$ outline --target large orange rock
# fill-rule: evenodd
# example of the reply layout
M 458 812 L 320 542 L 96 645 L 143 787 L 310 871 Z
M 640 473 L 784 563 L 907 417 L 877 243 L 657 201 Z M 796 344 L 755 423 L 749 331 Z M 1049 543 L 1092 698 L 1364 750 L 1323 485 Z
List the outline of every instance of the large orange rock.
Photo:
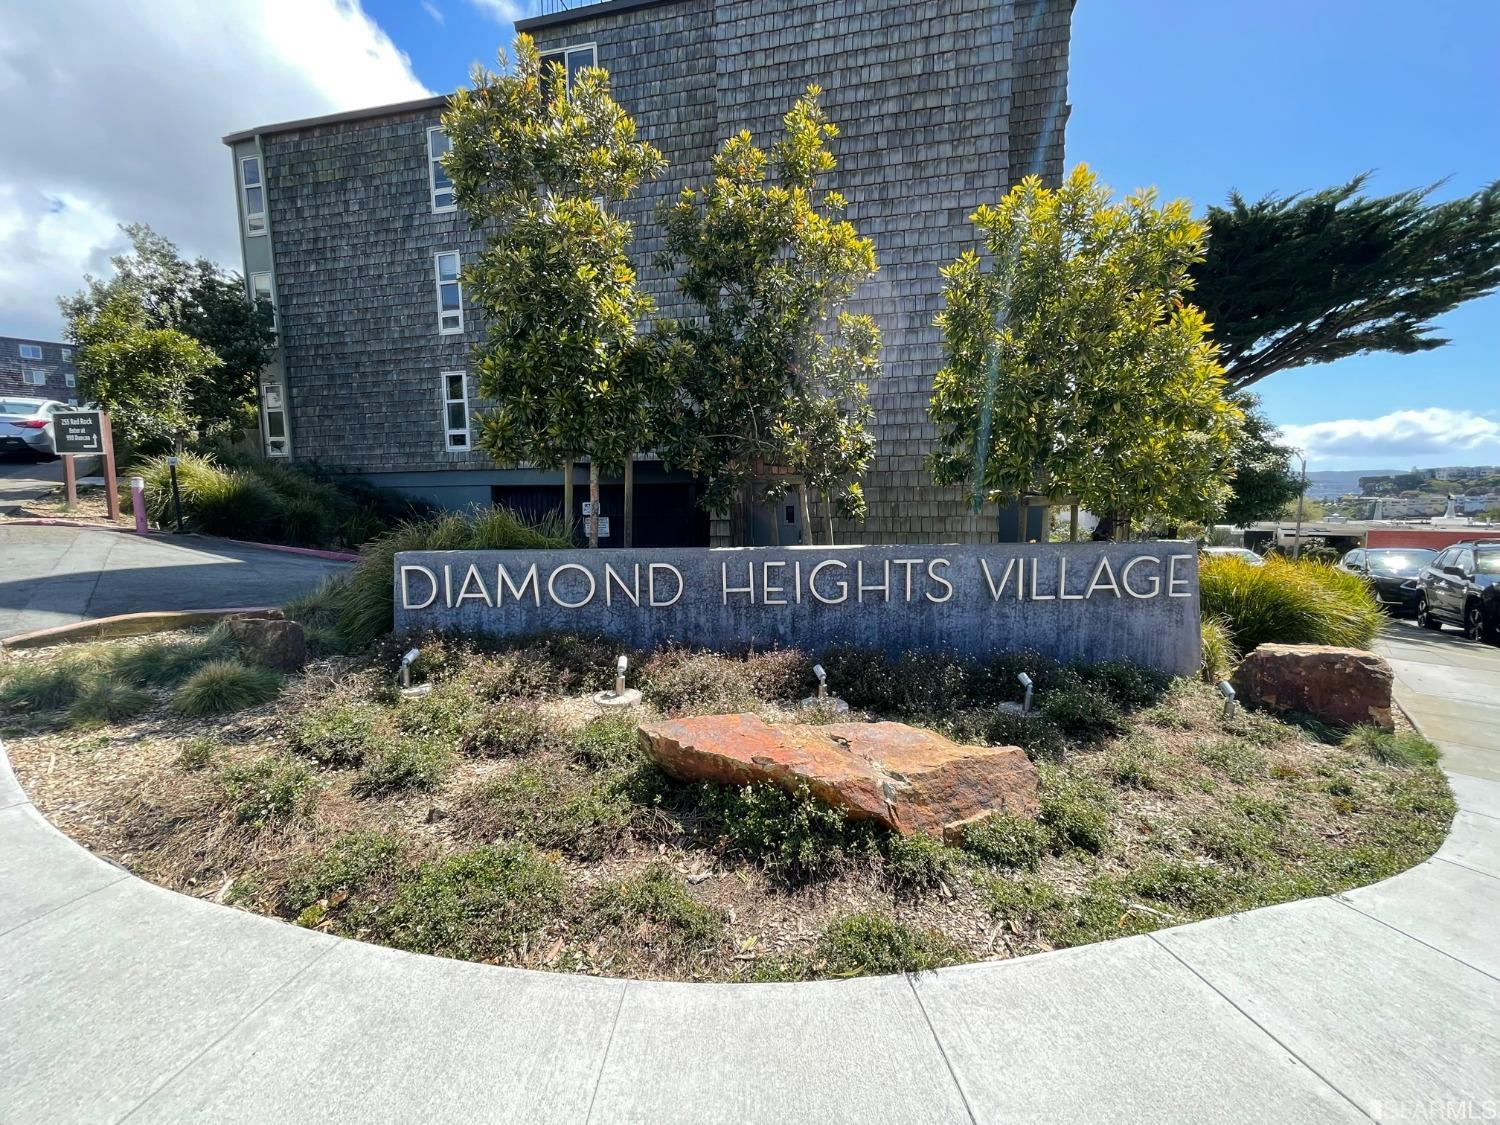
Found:
M 1300 713 L 1339 727 L 1367 723 L 1392 730 L 1392 671 L 1386 661 L 1370 651 L 1348 648 L 1312 645 L 1262 644 L 1250 653 L 1234 672 L 1230 682 L 1243 703 L 1282 713 Z
M 968 822 L 998 811 L 1035 817 L 1038 807 L 1038 780 L 1035 768 L 1020 748 L 960 745 L 936 733 L 892 722 L 770 726 L 753 714 L 732 714 L 661 721 L 639 727 L 645 750 L 665 771 L 680 780 L 738 784 L 766 781 L 794 791 L 803 782 L 816 797 L 856 818 L 875 819 L 896 832 L 943 837 Z

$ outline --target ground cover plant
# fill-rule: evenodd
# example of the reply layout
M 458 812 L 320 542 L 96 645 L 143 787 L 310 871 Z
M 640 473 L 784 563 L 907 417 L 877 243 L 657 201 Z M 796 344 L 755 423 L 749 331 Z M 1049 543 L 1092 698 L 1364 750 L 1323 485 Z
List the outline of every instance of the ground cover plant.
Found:
M 925 724 L 971 743 L 1023 744 L 1040 768 L 1040 816 L 989 816 L 950 841 L 898 837 L 825 806 L 805 792 L 674 783 L 651 764 L 636 738 L 637 715 L 600 714 L 588 696 L 611 680 L 616 646 L 599 638 L 558 635 L 505 643 L 457 637 L 388 638 L 356 655 L 330 655 L 225 713 L 181 704 L 187 687 L 243 664 L 222 630 L 4 656 L 0 669 L 0 726 L 22 785 L 62 830 L 145 877 L 180 891 L 340 935 L 426 953 L 553 970 L 681 980 L 797 980 L 934 968 L 1085 943 L 1375 881 L 1421 861 L 1439 845 L 1454 810 L 1431 745 L 1409 729 L 1321 733 L 1242 711 L 1226 723 L 1212 687 L 1119 664 L 1066 667 L 1025 652 L 979 661 L 845 649 L 824 654 L 832 688 L 862 716 Z M 773 723 L 807 718 L 794 705 L 813 688 L 807 656 L 785 650 L 738 656 L 669 649 L 632 655 L 632 674 L 654 715 L 748 708 Z M 414 669 L 427 694 L 403 699 L 394 681 L 395 662 L 413 642 L 423 651 Z M 1037 716 L 1021 721 L 996 705 L 1020 699 L 1019 671 L 1035 680 Z

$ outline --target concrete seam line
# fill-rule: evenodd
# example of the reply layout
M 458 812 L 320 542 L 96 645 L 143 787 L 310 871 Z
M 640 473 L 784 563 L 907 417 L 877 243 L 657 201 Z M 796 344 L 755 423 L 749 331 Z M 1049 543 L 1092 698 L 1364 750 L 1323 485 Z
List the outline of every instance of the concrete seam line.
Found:
M 1492 814 L 1475 809 L 1458 806 L 1457 812 L 1486 817 L 1487 819 L 1500 821 L 1500 815 Z
M 585 1125 L 593 1119 L 594 1107 L 604 1074 L 607 1068 L 608 1060 L 626 999 L 633 982 L 629 980 L 623 980 L 619 998 L 607 1041 L 594 1082 L 584 1120 Z
M 0 938 L 10 935 L 90 897 L 134 877 L 129 872 L 120 872 L 117 878 L 58 904 L 33 917 L 22 921 L 4 930 L 0 930 Z
M 269 992 L 201 1050 L 190 1058 L 180 1067 L 151 1089 L 149 1093 L 118 1119 L 122 1122 L 132 1117 L 158 1094 L 245 1024 L 279 995 L 288 989 L 315 965 L 343 944 L 341 940 L 335 939 L 278 986 Z
M 1432 858 L 1458 868 L 1490 878 L 1500 880 L 1500 875 L 1496 874 L 1460 860 L 1456 860 L 1441 856 L 1435 855 Z
M 1357 1102 L 1255 1018 L 1225 992 L 1217 987 L 1185 959 L 1163 942 L 1155 933 L 1146 935 L 1177 961 L 1208 988 L 1222 999 L 1287 1054 L 1298 1061 L 1307 1071 L 1350 1105 L 1355 1111 L 1368 1120 L 1375 1120 Z M 1304 901 L 1318 901 L 1313 899 Z
M 1500 977 L 1466 961 L 1454 954 L 1416 936 L 1354 904 L 1348 902 L 1337 896 L 1333 896 L 1333 901 L 1376 923 L 1465 967 L 1500 982 Z
M 958 1075 L 915 985 L 914 974 L 906 973 L 905 977 L 914 999 L 937 1048 L 945 1066 L 959 1094 L 962 1103 L 971 1123 L 978 1125 L 978 1119 L 962 1082 Z

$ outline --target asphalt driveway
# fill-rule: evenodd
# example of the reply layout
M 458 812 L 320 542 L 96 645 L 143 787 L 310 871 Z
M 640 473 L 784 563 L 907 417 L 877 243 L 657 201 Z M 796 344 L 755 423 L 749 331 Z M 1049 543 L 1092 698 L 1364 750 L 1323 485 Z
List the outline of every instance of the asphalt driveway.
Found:
M 98 617 L 137 612 L 252 606 L 277 606 L 317 586 L 325 577 L 345 569 L 347 564 L 193 537 L 179 541 L 100 530 L 42 526 L 6 526 L 0 522 L 0 638 Z

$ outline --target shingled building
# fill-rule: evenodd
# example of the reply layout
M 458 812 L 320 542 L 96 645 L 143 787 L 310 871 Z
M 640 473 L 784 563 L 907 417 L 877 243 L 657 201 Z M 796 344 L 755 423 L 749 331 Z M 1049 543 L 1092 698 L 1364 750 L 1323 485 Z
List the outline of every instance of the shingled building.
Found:
M 848 217 L 876 243 L 880 272 L 856 294 L 855 308 L 874 315 L 884 332 L 885 377 L 873 388 L 878 457 L 865 482 L 870 518 L 839 529 L 841 541 L 912 542 L 963 539 L 972 526 L 956 490 L 933 487 L 923 466 L 934 435 L 925 408 L 942 350 L 932 319 L 941 306 L 940 267 L 977 242 L 967 215 L 1030 173 L 1055 184 L 1062 173 L 1071 0 L 952 0 L 913 4 L 881 0 L 610 0 L 522 20 L 516 24 L 571 72 L 592 64 L 609 69 L 616 98 L 669 161 L 667 172 L 633 203 L 642 282 L 666 315 L 676 311 L 673 281 L 652 269 L 655 205 L 708 178 L 716 145 L 743 128 L 767 145 L 779 135 L 780 120 L 806 85 L 819 84 L 828 114 L 840 127 L 832 185 L 849 199 Z M 247 284 L 276 303 L 281 347 L 262 384 L 262 422 L 268 454 L 309 460 L 451 506 L 502 501 L 535 511 L 561 503 L 558 471 L 498 469 L 471 446 L 475 387 L 466 370 L 477 327 L 456 273 L 479 243 L 457 210 L 437 159 L 443 152 L 442 97 L 251 130 L 225 138 L 233 152 Z M 649 464 L 638 469 L 637 544 L 704 543 L 727 530 L 696 511 L 693 482 Z M 801 515 L 790 505 L 755 527 L 757 540 L 795 542 Z M 619 512 L 617 485 L 604 493 L 605 512 Z M 980 534 L 994 536 L 997 514 L 987 512 Z

